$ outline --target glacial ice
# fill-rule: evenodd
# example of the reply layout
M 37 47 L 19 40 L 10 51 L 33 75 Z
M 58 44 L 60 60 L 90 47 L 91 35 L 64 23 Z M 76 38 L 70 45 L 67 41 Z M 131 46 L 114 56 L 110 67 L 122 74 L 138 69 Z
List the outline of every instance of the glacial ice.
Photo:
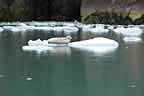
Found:
M 9 22 L 5 23 L 0 23 L 0 26 L 3 26 L 1 27 L 0 28 L 0 32 L 6 31 L 17 32 L 18 32 L 36 31 L 36 30 L 44 32 L 51 32 L 49 31 L 60 32 L 69 33 L 82 31 L 83 32 L 90 32 L 98 34 L 101 33 L 107 33 L 111 31 L 115 32 L 117 35 L 121 35 L 120 34 L 126 37 L 133 37 L 137 36 L 137 37 L 142 35 L 143 31 L 143 28 L 142 28 L 144 25 L 128 25 L 126 29 L 123 25 L 112 25 L 96 24 L 84 24 L 77 22 L 79 23 L 71 22 L 22 22 L 24 23 L 19 22 L 7 23 Z
M 89 24 L 87 25 L 83 25 L 82 30 L 84 32 L 88 32 L 101 33 L 106 33 L 110 31 L 109 29 L 105 29 L 103 24 Z
M 91 51 L 98 52 L 102 52 L 111 51 L 117 48 L 118 48 L 119 45 L 116 41 L 102 37 L 98 37 L 96 38 L 91 39 L 87 40 L 86 40 L 75 42 L 69 43 L 69 46 L 73 48 L 75 48 Z
M 4 29 L 0 27 L 0 32 L 3 32 L 4 30 Z
M 135 38 L 137 37 L 141 37 L 144 32 L 144 25 L 130 25 L 126 26 L 122 25 L 113 25 L 95 24 L 84 24 L 77 22 L 38 22 L 32 21 L 34 22 L 13 22 L 11 23 L 7 22 L 3 23 L 5 22 L 0 23 L 0 32 L 10 31 L 11 32 L 35 32 L 39 31 L 44 32 L 55 32 L 57 36 L 57 34 L 61 34 L 62 32 L 66 35 L 70 35 L 74 33 L 74 34 L 81 31 L 83 35 L 84 34 L 87 33 L 87 32 L 91 34 L 91 33 L 98 34 L 105 33 L 112 32 L 119 36 L 124 36 L 122 37 L 125 42 L 140 41 L 141 38 Z M 42 44 L 45 45 L 47 44 Z
M 59 26 L 55 25 L 51 26 L 53 25 L 48 25 L 51 23 L 46 23 L 42 24 L 44 23 L 38 23 L 38 22 L 33 24 L 29 23 L 31 24 L 17 23 L 19 24 L 14 26 L 9 24 L 8 25 L 2 24 L 5 25 L 1 28 L 3 29 L 2 32 L 4 30 L 14 32 L 20 32 L 33 31 L 37 30 L 40 31 L 44 31 L 49 32 L 50 31 L 61 32 L 65 32 L 69 33 L 73 32 L 77 32 L 80 30 L 75 26 L 71 24 L 73 23 L 68 24 L 70 23 L 68 23 L 67 27 L 65 22 L 64 24 L 66 25 L 63 26 Z
M 74 32 L 78 32 L 80 30 L 78 28 L 74 27 L 64 26 L 66 27 L 53 27 L 53 31 L 58 32 L 62 32 L 69 33 Z
M 116 32 L 114 33 L 121 34 L 126 37 L 137 37 L 142 35 L 143 31 L 143 30 L 138 27 L 127 28 L 121 27 L 119 28 L 117 28 L 112 31 Z
M 127 43 L 128 43 L 141 42 L 142 42 L 142 39 L 139 37 L 124 37 L 123 40 Z
M 50 47 L 54 47 L 67 46 L 67 44 L 54 44 L 48 43 L 48 40 L 42 40 L 38 39 L 36 40 L 29 40 L 28 42 L 28 46 L 39 46 Z
M 48 41 L 46 40 L 41 41 L 40 39 L 39 39 L 35 41 L 29 40 L 28 43 L 29 46 L 47 46 L 48 45 Z

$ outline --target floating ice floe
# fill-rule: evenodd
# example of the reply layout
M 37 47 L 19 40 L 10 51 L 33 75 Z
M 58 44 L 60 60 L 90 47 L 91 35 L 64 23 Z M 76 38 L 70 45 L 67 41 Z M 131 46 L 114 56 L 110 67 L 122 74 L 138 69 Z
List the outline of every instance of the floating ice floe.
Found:
M 84 49 L 85 50 L 97 52 L 103 52 L 112 51 L 117 48 L 118 48 L 119 45 L 116 41 L 102 37 L 97 37 L 97 38 L 86 40 L 75 42 L 69 43 L 69 46 L 73 48 L 83 49 L 82 50 Z
M 58 32 L 70 33 L 73 32 L 78 32 L 80 30 L 76 27 L 71 27 L 65 26 L 67 27 L 53 27 L 53 31 Z
M 107 29 L 95 28 L 94 28 L 90 30 L 92 31 L 90 32 L 99 33 L 106 33 L 110 31 Z
M 20 26 L 3 26 L 3 29 L 7 31 L 16 32 L 25 32 L 31 27 L 29 26 L 28 26 L 24 24 Z
M 88 25 L 83 25 L 82 27 L 82 31 L 85 32 L 91 32 L 91 29 L 96 27 L 94 26 L 96 25 L 90 24 Z
M 68 44 L 64 44 L 62 43 L 60 44 L 56 44 L 54 43 L 55 44 L 49 43 L 48 44 L 48 40 L 41 40 L 40 39 L 33 41 L 34 40 L 30 40 L 29 39 L 28 44 L 27 46 L 23 46 L 22 48 L 23 50 L 32 51 L 42 51 L 51 50 L 53 46 L 54 47 L 66 47 L 67 45 Z M 51 38 L 54 39 L 56 38 Z M 51 39 L 50 38 L 50 40 L 51 40 Z M 57 42 L 56 41 L 56 43 L 57 43 Z
M 29 32 L 31 30 L 32 31 L 36 30 L 45 31 L 53 31 L 53 28 L 48 26 L 38 27 L 34 26 L 30 26 L 32 27 L 29 27 Z
M 3 32 L 4 30 L 4 29 L 0 27 L 0 32 Z
M 72 22 L 38 22 L 35 21 L 31 22 L 24 22 L 28 25 L 33 26 L 47 26 L 52 27 L 61 26 L 65 26 L 74 27 L 76 25 Z
M 114 32 L 118 34 L 122 34 L 123 36 L 130 37 L 137 37 L 142 35 L 143 31 L 141 28 L 135 27 L 129 28 L 119 27 L 121 28 L 117 28 L 113 30 Z
M 106 33 L 110 31 L 109 29 L 105 29 L 104 27 L 106 27 L 102 24 L 90 24 L 88 25 L 83 25 L 82 30 L 84 32 L 88 32 L 101 33 Z
M 0 32 L 2 30 L 3 31 L 4 30 L 14 32 L 20 32 L 33 31 L 37 30 L 40 31 L 38 30 L 43 31 L 49 32 L 47 31 L 61 32 L 69 33 L 73 32 L 77 32 L 80 30 L 76 27 L 72 27 L 66 26 L 64 27 L 60 26 L 56 27 L 42 26 L 3 26 L 3 28 L 0 28 Z
M 143 40 L 139 37 L 124 37 L 123 39 L 126 43 L 130 42 L 129 43 L 137 42 L 141 42 Z
M 40 39 L 39 39 L 35 41 L 29 40 L 28 43 L 29 46 L 47 46 L 48 45 L 48 41 L 46 40 L 41 41 Z
M 47 40 L 42 40 L 38 39 L 34 41 L 33 40 L 29 40 L 28 43 L 29 46 L 45 46 L 56 45 L 60 46 L 61 45 L 66 45 L 67 44 L 71 41 L 72 37 L 71 36 L 67 36 L 65 37 L 61 37 L 51 38 Z

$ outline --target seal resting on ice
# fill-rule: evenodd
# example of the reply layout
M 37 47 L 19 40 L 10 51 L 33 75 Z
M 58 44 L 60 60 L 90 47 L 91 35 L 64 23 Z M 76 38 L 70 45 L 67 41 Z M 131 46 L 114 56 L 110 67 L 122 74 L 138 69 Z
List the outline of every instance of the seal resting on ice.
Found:
M 48 42 L 48 43 L 61 44 L 67 44 L 71 41 L 72 37 L 71 36 L 67 36 L 65 37 L 61 37 L 51 38 L 47 40 Z

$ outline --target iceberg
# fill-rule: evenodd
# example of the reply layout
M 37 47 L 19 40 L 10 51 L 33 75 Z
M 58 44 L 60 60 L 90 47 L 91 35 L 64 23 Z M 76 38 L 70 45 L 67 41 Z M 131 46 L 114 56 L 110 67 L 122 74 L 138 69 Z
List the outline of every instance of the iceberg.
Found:
M 69 43 L 69 46 L 73 48 L 78 48 L 79 49 L 91 51 L 98 52 L 103 52 L 112 51 L 117 48 L 118 48 L 119 45 L 116 41 L 102 37 L 96 37 L 98 38 L 94 38 L 92 39 L 86 40 L 75 42 Z

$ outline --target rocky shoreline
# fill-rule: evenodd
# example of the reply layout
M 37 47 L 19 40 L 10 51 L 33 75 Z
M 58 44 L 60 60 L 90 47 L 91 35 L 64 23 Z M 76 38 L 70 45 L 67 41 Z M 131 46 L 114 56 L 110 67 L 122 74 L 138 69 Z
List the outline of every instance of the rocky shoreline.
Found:
M 138 18 L 134 19 L 129 15 L 131 14 L 127 14 L 120 12 L 115 12 L 101 11 L 102 12 L 97 11 L 95 12 L 94 12 L 87 16 L 83 19 L 83 23 L 88 24 L 104 24 L 119 25 L 139 25 L 144 24 L 144 14 L 140 14 L 142 15 Z

